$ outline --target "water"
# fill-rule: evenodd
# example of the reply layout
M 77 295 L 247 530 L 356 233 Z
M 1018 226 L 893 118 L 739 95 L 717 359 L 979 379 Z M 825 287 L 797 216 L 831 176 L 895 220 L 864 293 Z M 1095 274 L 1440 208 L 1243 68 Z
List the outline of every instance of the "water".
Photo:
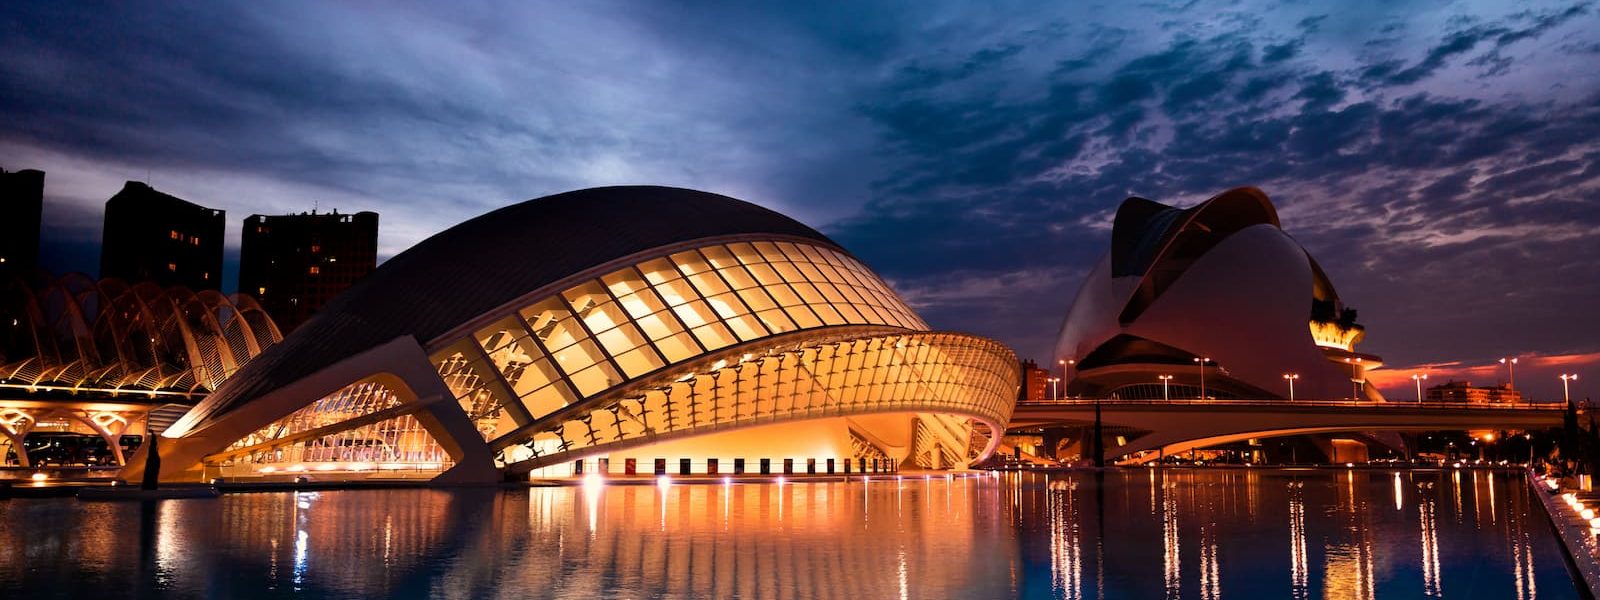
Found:
M 70 499 L 0 500 L 0 598 L 305 598 L 309 597 L 564 598 L 726 597 L 915 598 L 1577 598 L 1551 530 L 1519 475 L 1482 472 L 1305 471 L 1140 469 L 1104 474 L 1069 474 L 785 485 L 657 485 L 513 490 L 404 490 L 237 494 L 216 499 L 136 503 L 83 503 Z

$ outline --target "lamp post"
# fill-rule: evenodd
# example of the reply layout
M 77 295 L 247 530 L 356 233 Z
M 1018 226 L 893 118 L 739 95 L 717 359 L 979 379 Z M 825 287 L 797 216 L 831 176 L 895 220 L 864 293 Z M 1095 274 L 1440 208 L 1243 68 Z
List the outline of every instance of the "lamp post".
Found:
M 1173 375 L 1164 374 L 1157 377 L 1162 381 L 1163 391 L 1163 401 L 1170 401 L 1169 388 L 1169 383 L 1172 378 L 1173 380 Z
M 1532 467 L 1534 460 L 1534 449 L 1531 440 L 1531 433 L 1525 433 L 1524 437 L 1527 442 L 1529 454 L 1529 458 L 1526 464 L 1530 467 Z
M 1059 400 L 1059 396 L 1058 391 L 1057 384 L 1061 379 L 1056 377 L 1051 377 L 1046 380 L 1051 384 L 1051 396 L 1053 400 Z
M 1289 389 L 1289 400 L 1294 402 L 1294 383 L 1301 375 L 1294 373 L 1287 373 L 1282 376 L 1288 383 Z
M 1578 379 L 1578 374 L 1561 374 L 1559 376 L 1563 383 L 1564 400 L 1570 404 L 1570 398 L 1569 383 Z
M 1358 385 L 1364 380 L 1357 378 L 1357 366 L 1362 365 L 1363 359 L 1359 357 L 1352 358 L 1346 357 L 1344 359 L 1350 372 L 1350 376 L 1352 384 L 1352 392 L 1351 401 L 1359 400 Z
M 1060 378 L 1064 386 L 1064 381 L 1068 375 L 1067 370 L 1069 366 L 1075 365 L 1076 361 L 1073 359 L 1058 359 L 1058 364 L 1061 368 L 1062 374 Z M 1058 401 L 1060 398 L 1058 394 Z
M 1191 359 L 1198 364 L 1200 369 L 1200 373 L 1199 400 L 1206 400 L 1205 387 L 1205 376 L 1206 364 L 1212 360 L 1208 357 L 1196 357 Z
M 1416 384 L 1417 400 L 1419 404 L 1423 401 L 1421 385 L 1421 382 L 1427 379 L 1429 375 L 1425 374 L 1413 374 L 1411 377 Z
M 1507 357 L 1499 359 L 1500 364 L 1505 364 L 1508 368 L 1508 373 L 1509 377 L 1508 388 L 1515 389 L 1514 371 L 1514 367 L 1518 362 L 1518 358 L 1514 357 Z

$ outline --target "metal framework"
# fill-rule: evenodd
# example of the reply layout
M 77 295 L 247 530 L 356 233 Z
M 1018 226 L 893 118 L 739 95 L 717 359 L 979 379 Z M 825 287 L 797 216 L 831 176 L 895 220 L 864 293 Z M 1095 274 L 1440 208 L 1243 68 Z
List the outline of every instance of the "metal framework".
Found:
M 173 391 L 199 394 L 215 388 L 243 364 L 283 338 L 279 330 L 254 299 L 239 294 L 230 298 L 209 289 L 197 293 L 182 287 L 161 288 L 149 282 L 130 285 L 115 279 L 95 281 L 77 272 L 51 280 L 37 290 L 13 280 L 3 299 L 6 316 L 12 320 L 0 347 L 0 382 L 27 387 L 101 392 L 114 395 L 123 391 Z

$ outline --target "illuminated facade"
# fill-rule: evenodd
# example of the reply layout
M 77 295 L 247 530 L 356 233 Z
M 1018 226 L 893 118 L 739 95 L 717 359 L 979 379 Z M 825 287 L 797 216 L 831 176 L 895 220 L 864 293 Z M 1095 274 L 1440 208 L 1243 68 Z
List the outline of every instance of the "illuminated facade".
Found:
M 405 474 L 447 481 L 487 481 L 604 457 L 611 471 L 649 473 L 656 460 L 691 461 L 693 472 L 732 471 L 741 459 L 754 474 L 759 460 L 874 462 L 926 468 L 962 467 L 992 451 L 1014 405 L 1019 377 L 1015 355 L 995 341 L 929 329 L 871 270 L 821 234 L 777 213 L 727 197 L 670 187 L 615 187 L 571 192 L 506 207 L 453 227 L 390 260 L 229 381 L 167 432 L 162 454 L 165 478 L 280 476 L 288 472 L 350 478 Z
M 1382 365 L 1378 357 L 1353 350 L 1364 336 L 1364 328 L 1355 322 L 1356 312 L 1343 304 L 1321 266 L 1281 228 L 1277 214 L 1267 196 L 1254 188 L 1237 188 L 1183 210 L 1140 198 L 1130 198 L 1120 206 L 1113 225 L 1112 248 L 1094 268 L 1077 294 L 1061 332 L 1056 350 L 1058 358 L 1076 360 L 1065 394 L 1135 399 L 1254 398 L 1288 398 L 1291 383 L 1297 398 L 1382 400 L 1376 388 L 1366 382 L 1366 371 Z
M 162 288 L 148 282 L 132 285 L 113 279 L 95 281 L 79 273 L 48 280 L 38 289 L 14 277 L 0 294 L 0 462 L 25 468 L 35 461 L 62 464 L 120 464 L 125 460 L 122 436 L 144 435 L 147 416 L 182 411 L 282 337 L 269 317 L 249 296 L 226 297 L 213 290 L 194 292 L 182 287 Z M 58 443 L 51 453 L 30 459 L 29 434 L 60 435 L 63 441 L 90 434 L 104 439 L 104 447 L 60 452 Z

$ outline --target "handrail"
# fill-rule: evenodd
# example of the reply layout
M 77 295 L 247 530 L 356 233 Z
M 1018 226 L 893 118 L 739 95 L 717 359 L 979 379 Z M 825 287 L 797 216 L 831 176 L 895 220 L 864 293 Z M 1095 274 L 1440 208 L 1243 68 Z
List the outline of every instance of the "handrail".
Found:
M 1018 407 L 1092 407 L 1096 405 L 1105 406 L 1154 406 L 1273 407 L 1281 408 L 1308 407 L 1370 408 L 1379 410 L 1434 409 L 1504 411 L 1509 410 L 1563 411 L 1566 407 L 1565 403 L 1478 403 L 1456 402 L 1408 402 L 1329 400 L 1285 400 L 1263 399 L 1251 400 L 1183 399 L 1161 400 L 1091 399 L 1064 399 L 1060 400 L 1025 401 L 1016 402 Z

